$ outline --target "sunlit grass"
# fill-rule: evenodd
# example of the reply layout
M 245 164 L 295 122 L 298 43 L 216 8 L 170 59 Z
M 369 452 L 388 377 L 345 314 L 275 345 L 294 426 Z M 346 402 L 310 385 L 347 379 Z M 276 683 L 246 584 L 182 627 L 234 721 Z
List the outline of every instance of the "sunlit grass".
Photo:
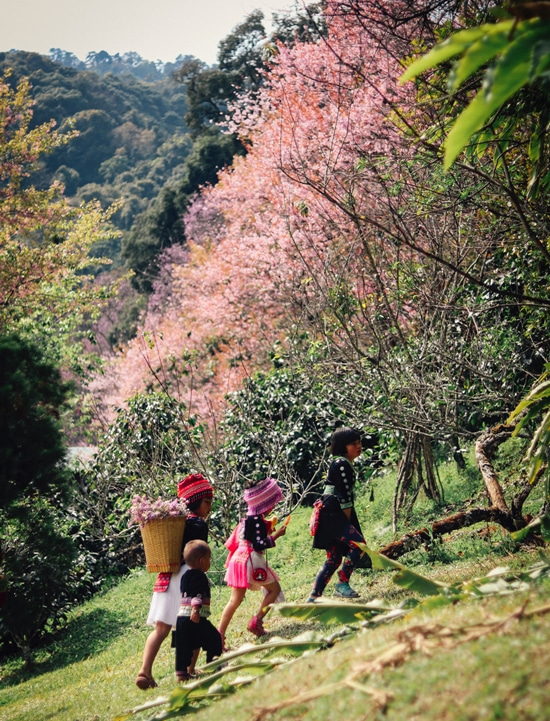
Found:
M 451 649 L 435 649 L 431 656 L 418 651 L 394 666 L 361 678 L 361 683 L 391 695 L 384 716 L 368 694 L 345 686 L 337 693 L 277 710 L 277 718 L 331 719 L 338 715 L 394 721 L 438 721 L 470 719 L 544 719 L 550 696 L 550 688 L 545 676 L 550 646 L 550 620 L 546 615 L 512 622 L 500 633 L 492 634 L 479 641 L 460 644 Z M 50 644 L 37 651 L 35 669 L 26 671 L 17 657 L 2 660 L 0 674 L 0 718 L 5 721 L 106 721 L 159 695 L 168 695 L 175 688 L 173 652 L 166 641 L 154 667 L 159 689 L 143 693 L 133 684 L 140 665 L 144 641 L 150 629 L 144 625 L 155 577 L 143 571 L 136 572 L 118 586 L 75 609 L 62 632 Z M 396 623 L 358 633 L 354 638 L 277 670 L 228 699 L 216 702 L 194 714 L 198 721 L 217 721 L 225 716 L 261 721 L 254 710 L 349 677 L 358 663 L 377 656 L 396 642 L 403 630 L 426 623 L 462 627 L 511 614 L 525 603 L 530 608 L 550 602 L 550 582 L 535 583 L 528 593 L 461 603 L 429 613 L 419 611 Z M 478 577 L 500 564 L 523 569 L 537 560 L 537 549 L 515 551 L 506 533 L 484 526 L 458 531 L 443 543 L 417 550 L 400 560 L 418 572 L 446 583 Z M 269 554 L 269 560 L 280 576 L 287 601 L 304 602 L 325 554 L 312 550 L 307 528 L 309 509 L 302 509 L 294 513 L 287 534 Z M 358 510 L 368 544 L 375 549 L 392 539 L 390 511 L 394 477 L 388 476 L 375 482 L 375 500 L 362 496 L 358 500 Z M 365 601 L 381 597 L 395 604 L 412 595 L 394 583 L 391 572 L 356 571 L 352 583 Z M 227 641 L 233 648 L 254 640 L 246 630 L 246 623 L 259 606 L 260 594 L 249 592 L 228 630 Z M 281 617 L 274 609 L 264 623 L 270 634 L 290 638 L 308 629 L 325 630 L 324 626 Z M 217 621 L 230 593 L 223 583 L 224 548 L 217 547 L 211 575 L 213 582 L 213 621 Z M 457 488 L 464 478 L 452 468 L 444 468 L 449 498 L 460 497 Z M 446 511 L 421 498 L 417 518 L 441 517 Z M 480 479 L 473 492 L 482 492 Z M 331 598 L 331 585 L 325 596 Z

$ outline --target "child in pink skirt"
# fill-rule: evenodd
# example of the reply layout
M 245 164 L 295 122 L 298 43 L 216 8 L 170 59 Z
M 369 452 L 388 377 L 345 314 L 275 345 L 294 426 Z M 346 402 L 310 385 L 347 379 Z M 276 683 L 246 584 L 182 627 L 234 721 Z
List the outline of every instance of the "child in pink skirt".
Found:
M 266 634 L 262 621 L 269 609 L 269 605 L 281 599 L 282 595 L 278 575 L 267 565 L 266 550 L 275 546 L 276 540 L 286 533 L 286 526 L 282 525 L 278 530 L 274 531 L 274 523 L 265 518 L 282 498 L 282 492 L 275 479 L 267 478 L 244 491 L 244 499 L 248 507 L 247 515 L 239 523 L 225 544 L 229 551 L 226 566 L 225 582 L 231 587 L 231 597 L 222 614 L 218 629 L 225 643 L 226 630 L 235 612 L 244 598 L 247 589 L 262 590 L 264 595 L 258 611 L 248 623 L 247 629 L 256 636 L 262 636 Z

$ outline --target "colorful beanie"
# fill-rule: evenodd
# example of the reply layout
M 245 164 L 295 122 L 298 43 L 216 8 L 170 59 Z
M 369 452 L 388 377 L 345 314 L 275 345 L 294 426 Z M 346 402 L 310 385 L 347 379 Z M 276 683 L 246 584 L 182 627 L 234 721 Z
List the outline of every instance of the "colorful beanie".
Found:
M 282 492 L 275 479 L 268 477 L 254 486 L 245 490 L 244 495 L 244 499 L 248 507 L 248 515 L 261 515 L 265 513 L 275 506 L 282 498 Z
M 209 481 L 200 473 L 191 474 L 179 481 L 177 495 L 181 498 L 188 504 L 206 498 L 213 498 L 213 488 Z

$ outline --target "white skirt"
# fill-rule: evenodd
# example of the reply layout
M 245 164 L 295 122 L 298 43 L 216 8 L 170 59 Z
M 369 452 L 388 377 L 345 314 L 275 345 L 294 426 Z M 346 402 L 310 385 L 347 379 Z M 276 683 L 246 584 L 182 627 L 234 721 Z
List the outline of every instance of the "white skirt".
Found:
M 184 563 L 178 572 L 172 574 L 170 580 L 167 590 L 163 592 L 153 592 L 149 613 L 147 619 L 147 625 L 155 626 L 157 622 L 162 622 L 175 628 L 181 603 L 181 594 L 180 587 L 182 575 L 190 568 Z

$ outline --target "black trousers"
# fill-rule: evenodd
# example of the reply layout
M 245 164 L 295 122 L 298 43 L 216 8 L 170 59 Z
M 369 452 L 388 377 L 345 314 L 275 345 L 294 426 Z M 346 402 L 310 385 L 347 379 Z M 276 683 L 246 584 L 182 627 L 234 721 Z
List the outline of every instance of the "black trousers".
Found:
M 201 617 L 198 623 L 192 622 L 189 617 L 179 616 L 177 619 L 175 645 L 176 662 L 175 667 L 176 673 L 186 673 L 195 649 L 202 649 L 206 651 L 207 664 L 222 653 L 222 638 L 219 632 L 208 618 Z

